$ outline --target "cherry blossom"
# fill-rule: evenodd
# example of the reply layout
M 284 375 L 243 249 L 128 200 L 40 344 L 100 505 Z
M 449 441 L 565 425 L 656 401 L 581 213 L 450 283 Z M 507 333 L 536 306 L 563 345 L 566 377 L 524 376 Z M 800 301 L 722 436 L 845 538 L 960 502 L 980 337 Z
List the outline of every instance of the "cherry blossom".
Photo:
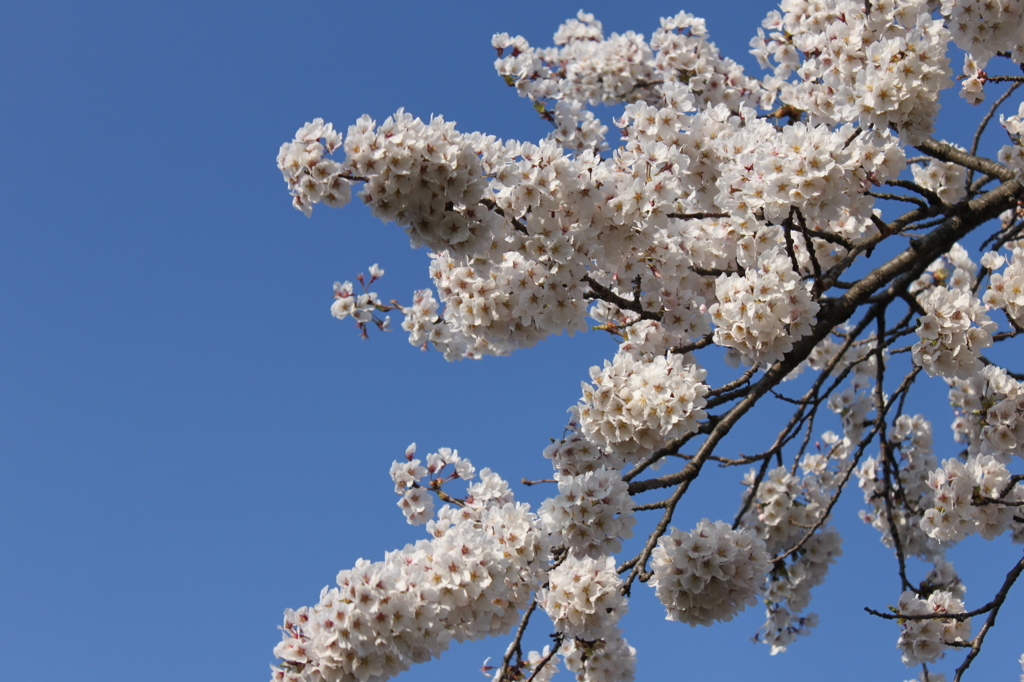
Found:
M 963 583 L 945 553 L 969 534 L 993 541 L 1024 542 L 1024 388 L 1007 360 L 1024 330 L 1024 106 L 1016 92 L 1024 56 L 1023 0 L 784 0 L 766 15 L 749 47 L 764 72 L 751 74 L 716 48 L 703 20 L 685 11 L 662 19 L 651 33 L 606 33 L 598 17 L 581 11 L 557 28 L 550 48 L 501 32 L 491 39 L 497 74 L 549 128 L 537 141 L 514 140 L 466 130 L 437 114 L 426 121 L 401 108 L 381 123 L 363 115 L 342 134 L 318 117 L 281 146 L 276 160 L 294 206 L 308 216 L 317 203 L 340 208 L 355 192 L 377 218 L 403 229 L 413 248 L 424 247 L 428 286 L 392 299 L 380 264 L 334 288 L 333 317 L 386 331 L 399 310 L 410 345 L 457 361 L 522 352 L 555 335 L 602 334 L 608 337 L 606 360 L 592 366 L 566 422 L 539 448 L 554 472 L 538 482 L 547 497 L 535 511 L 519 501 L 507 480 L 443 447 L 420 458 L 414 445 L 389 469 L 402 514 L 428 536 L 373 562 L 361 558 L 310 606 L 286 611 L 273 680 L 380 682 L 441 653 L 453 642 L 515 632 L 499 663 L 484 667 L 494 681 L 549 680 L 561 666 L 584 682 L 633 680 L 637 651 L 626 642 L 619 621 L 634 590 L 652 589 L 672 620 L 709 626 L 761 601 L 766 619 L 754 638 L 780 654 L 816 626 L 810 598 L 842 554 L 838 502 L 857 483 L 864 498 L 860 519 L 876 530 L 902 587 L 881 597 L 896 604 L 871 614 L 898 622 L 901 657 L 908 666 L 933 663 L 953 647 L 973 647 L 955 679 L 972 663 L 1021 569 L 1005 567 L 1005 587 L 970 613 L 988 623 L 973 640 Z M 944 92 L 954 84 L 950 60 L 964 58 L 961 96 L 971 103 L 995 100 L 972 134 L 947 142 L 931 138 Z M 712 522 L 689 504 L 691 487 L 705 485 L 713 468 L 746 471 L 736 517 Z M 764 441 L 757 453 L 733 453 L 728 435 L 744 430 Z M 949 397 L 950 414 L 917 413 L 924 393 Z M 526 627 L 554 631 L 547 649 L 525 651 Z M 766 404 L 790 411 L 784 419 L 764 418 Z

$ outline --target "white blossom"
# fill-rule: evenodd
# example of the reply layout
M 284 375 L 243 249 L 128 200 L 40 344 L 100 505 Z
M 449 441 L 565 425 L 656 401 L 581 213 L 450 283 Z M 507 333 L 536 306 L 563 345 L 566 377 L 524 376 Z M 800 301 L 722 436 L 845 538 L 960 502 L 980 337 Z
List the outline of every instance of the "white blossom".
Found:
M 620 590 L 622 582 L 615 570 L 615 561 L 611 556 L 595 559 L 588 557 L 575 557 L 571 555 L 548 573 L 548 587 L 541 589 L 538 594 L 538 603 L 547 613 L 553 622 L 557 631 L 569 637 L 590 641 L 597 640 L 614 634 L 617 621 L 627 611 L 627 603 Z
M 650 581 L 659 599 L 667 609 L 667 619 L 685 622 L 691 625 L 710 625 L 716 621 L 728 621 L 748 606 L 756 604 L 756 596 L 770 567 L 764 541 L 746 529 L 733 530 L 722 521 L 712 522 L 704 518 L 693 531 L 686 533 L 674 528 L 660 539 L 652 554 L 652 569 L 654 574 Z
M 942 542 L 958 541 L 975 531 L 990 540 L 1006 531 L 1010 526 L 1017 504 L 1024 501 L 1024 485 L 1010 485 L 1010 475 L 1005 465 L 989 454 L 970 458 L 965 464 L 955 459 L 945 460 L 941 469 L 934 470 L 928 477 L 928 485 L 933 491 L 931 506 L 924 511 L 920 527 L 930 536 Z
M 986 304 L 994 308 L 1001 308 L 1018 325 L 1024 324 L 1024 245 L 1014 242 L 1011 249 L 1011 259 L 1002 272 L 995 272 L 991 275 L 989 287 L 985 294 L 983 299 Z M 995 253 L 987 266 L 991 269 L 997 269 L 1005 264 L 1005 259 Z
M 574 410 L 583 434 L 598 447 L 607 448 L 629 459 L 634 459 L 640 454 L 656 450 L 667 442 L 697 430 L 697 421 L 705 416 L 703 409 L 708 388 L 703 382 L 706 371 L 680 355 L 659 356 L 646 360 L 633 358 L 630 354 L 618 353 L 612 362 L 606 361 L 604 368 L 592 367 L 590 371 L 592 384 L 582 383 L 583 397 Z
M 610 629 L 603 638 L 595 641 L 586 641 L 572 638 L 563 649 L 562 654 L 567 669 L 576 673 L 578 682 L 631 682 L 635 679 L 636 651 L 622 636 L 618 627 Z
M 714 340 L 717 344 L 738 350 L 750 364 L 766 365 L 779 360 L 793 348 L 793 343 L 809 333 L 819 307 L 793 270 L 789 260 L 781 249 L 774 248 L 760 253 L 755 264 L 751 264 L 744 274 L 721 275 L 716 282 L 716 296 L 719 301 L 708 309 L 715 324 Z
M 855 471 L 869 509 L 860 511 L 860 518 L 880 532 L 882 542 L 888 547 L 894 547 L 893 524 L 905 554 L 936 562 L 942 554 L 941 548 L 920 526 L 920 514 L 929 505 L 932 493 L 928 480 L 937 463 L 932 447 L 933 440 L 931 424 L 921 415 L 900 415 L 886 434 L 897 462 L 896 480 L 886 484 L 885 465 L 880 457 L 867 457 Z M 910 503 L 904 507 L 901 500 Z M 897 498 L 893 488 L 899 491 Z
M 1019 0 L 941 0 L 941 13 L 947 17 L 946 22 L 958 47 L 969 53 L 982 67 L 999 52 L 1012 52 L 1014 61 L 1020 63 L 1024 47 L 1024 4 Z
M 919 295 L 919 299 L 926 314 L 921 317 L 916 331 L 920 340 L 912 348 L 914 362 L 932 376 L 938 375 L 949 378 L 966 378 L 978 372 L 983 367 L 977 353 L 992 344 L 991 333 L 996 327 L 985 311 L 983 304 L 968 291 L 935 286 L 926 294 Z
M 664 486 L 705 482 L 713 465 L 752 462 L 735 527 L 705 519 L 687 534 L 662 522 L 634 568 L 649 581 L 671 620 L 706 625 L 730 619 L 761 598 L 767 616 L 755 638 L 779 654 L 817 624 L 810 597 L 842 552 L 842 539 L 829 518 L 846 483 L 856 477 L 865 499 L 861 516 L 892 549 L 926 562 L 925 580 L 899 598 L 899 613 L 943 617 L 900 620 L 899 648 L 907 665 L 934 662 L 950 644 L 970 639 L 970 622 L 946 616 L 964 612 L 964 587 L 944 550 L 970 534 L 1024 540 L 1024 523 L 1017 522 L 1024 486 L 1013 479 L 1024 453 L 1024 384 L 996 364 L 1024 323 L 1024 240 L 1015 242 L 1023 209 L 985 160 L 951 162 L 984 153 L 930 140 L 942 90 L 953 86 L 948 51 L 953 42 L 965 52 L 961 96 L 976 105 L 999 67 L 1024 64 L 1024 0 L 781 0 L 749 45 L 767 74 L 759 80 L 719 53 L 703 20 L 685 12 L 664 18 L 648 39 L 636 32 L 606 34 L 598 18 L 583 11 L 557 28 L 552 47 L 536 47 L 520 36 L 494 34 L 495 70 L 549 126 L 543 139 L 519 142 L 461 130 L 438 115 L 425 121 L 400 109 L 381 123 L 363 115 L 342 135 L 320 118 L 301 127 L 276 158 L 295 207 L 309 216 L 315 203 L 340 206 L 357 190 L 375 216 L 403 228 L 413 247 L 427 246 L 430 284 L 401 303 L 371 288 L 385 273 L 376 262 L 353 282 L 336 282 L 331 315 L 387 330 L 385 313 L 401 308 L 410 344 L 455 360 L 507 355 L 557 335 L 592 330 L 612 337 L 611 358 L 591 368 L 567 426 L 544 450 L 558 486 L 533 514 L 504 479 L 444 448 L 417 459 L 414 444 L 389 471 L 404 515 L 428 537 L 342 572 L 315 605 L 286 612 L 274 680 L 381 682 L 461 641 L 510 631 L 533 598 L 554 623 L 561 662 L 581 682 L 611 682 L 635 678 L 635 654 L 617 625 L 636 576 L 616 561 L 637 523 L 635 494 Z M 719 444 L 749 406 L 770 392 L 794 404 L 799 416 L 758 456 L 725 454 Z M 959 456 L 935 459 L 950 446 L 909 404 L 916 398 L 897 378 L 947 383 Z M 1024 176 L 1024 103 L 999 119 L 1007 138 L 998 162 Z M 555 675 L 557 656 L 538 672 L 550 648 L 521 655 L 518 639 L 508 651 L 518 672 L 543 682 Z M 1002 213 L 986 235 L 979 267 L 971 255 L 981 217 Z M 780 384 L 802 372 L 815 372 L 785 386 L 815 383 L 803 399 L 778 393 Z M 911 211 L 896 221 L 883 217 L 895 192 L 908 201 Z M 617 141 L 597 114 L 600 105 L 616 105 Z M 812 429 L 827 418 L 830 429 L 812 444 Z M 703 361 L 723 356 L 738 372 Z M 674 500 L 646 505 L 678 512 Z
M 904 664 L 908 666 L 933 662 L 943 655 L 950 643 L 967 641 L 970 637 L 970 619 L 958 620 L 947 618 L 909 619 L 901 622 L 901 633 L 898 643 Z M 898 613 L 909 615 L 932 615 L 965 613 L 962 600 L 952 597 L 948 592 L 938 591 L 934 592 L 925 599 L 921 599 L 911 591 L 904 591 L 897 604 Z
M 855 121 L 882 131 L 893 125 L 910 144 L 929 134 L 938 108 L 938 91 L 953 84 L 945 50 L 951 36 L 942 21 L 932 18 L 924 1 L 873 3 L 867 6 L 856 0 L 837 0 L 829 2 L 808 2 L 801 0 L 783 0 L 780 12 L 770 13 L 750 45 L 765 67 L 773 60 L 775 75 L 787 81 L 779 86 L 779 97 L 786 103 L 810 112 L 812 120 L 830 124 Z
M 358 561 L 353 569 L 339 572 L 336 588 L 324 588 L 316 606 L 286 611 L 281 643 L 274 650 L 283 663 L 274 671 L 274 679 L 318 679 L 383 680 L 394 676 L 411 665 L 439 655 L 453 639 L 459 641 L 508 632 L 518 620 L 518 611 L 526 606 L 542 574 L 540 563 L 547 557 L 536 519 L 527 506 L 513 502 L 508 495 L 487 493 L 503 487 L 489 472 L 480 474 L 488 483 L 478 484 L 472 503 L 458 509 L 446 505 L 426 528 L 431 537 L 386 555 L 382 562 Z
M 816 614 L 797 615 L 810 605 L 812 589 L 823 582 L 830 566 L 842 552 L 842 539 L 833 526 L 825 525 L 805 539 L 808 531 L 819 521 L 832 491 L 828 477 L 808 473 L 802 480 L 781 466 L 769 471 L 753 492 L 748 489 L 746 495 L 754 494 L 751 512 L 745 519 L 747 526 L 763 539 L 770 554 L 781 555 L 802 542 L 783 564 L 774 563 L 761 594 L 765 602 L 767 619 L 756 639 L 769 645 L 773 654 L 781 652 L 798 636 L 805 634 L 818 623 Z M 745 484 L 752 485 L 757 478 L 752 470 L 744 479 Z
M 621 540 L 633 537 L 632 528 L 636 521 L 633 515 L 634 502 L 628 491 L 628 485 L 622 480 L 620 471 L 603 467 L 577 476 L 563 476 L 557 474 L 559 496 L 545 501 L 538 512 L 546 529 L 563 542 L 574 555 L 580 556 L 585 555 L 595 559 L 621 551 Z
M 914 181 L 926 189 L 935 192 L 942 201 L 951 204 L 956 203 L 965 197 L 967 193 L 966 180 L 968 171 L 963 167 L 956 164 L 932 159 L 925 165 L 913 164 L 911 168 Z

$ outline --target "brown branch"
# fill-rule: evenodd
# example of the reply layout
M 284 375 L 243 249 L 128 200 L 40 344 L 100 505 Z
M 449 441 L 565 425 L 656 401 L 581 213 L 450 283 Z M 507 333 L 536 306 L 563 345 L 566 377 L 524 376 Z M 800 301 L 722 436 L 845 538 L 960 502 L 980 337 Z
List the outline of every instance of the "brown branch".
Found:
M 626 570 L 630 570 L 629 575 L 624 582 L 622 589 L 623 594 L 628 596 L 633 582 L 644 571 L 644 567 L 659 539 L 667 530 L 674 514 L 674 509 L 688 488 L 693 478 L 682 481 L 669 499 L 665 501 L 665 512 L 655 529 L 649 536 L 642 551 L 636 556 L 617 569 L 620 573 Z
M 668 528 L 677 504 L 719 443 L 748 411 L 771 389 L 779 383 L 809 355 L 816 345 L 837 327 L 844 323 L 878 290 L 887 287 L 895 294 L 894 281 L 898 278 L 905 286 L 918 277 L 929 264 L 967 234 L 986 221 L 999 215 L 1021 190 L 1020 182 L 1010 181 L 980 197 L 957 205 L 952 216 L 929 233 L 912 242 L 908 248 L 862 278 L 840 298 L 824 302 L 810 334 L 795 342 L 789 354 L 767 370 L 762 378 L 750 388 L 745 397 L 717 420 L 694 457 L 678 472 L 657 478 L 630 482 L 628 490 L 631 495 L 654 489 L 678 486 L 668 501 L 665 513 L 640 553 L 620 567 L 620 571 L 630 570 L 630 574 L 624 582 L 623 592 L 627 594 L 633 582 L 642 572 L 658 540 Z
M 927 199 L 929 205 L 942 205 L 946 203 L 935 192 L 913 182 L 904 180 L 895 179 L 886 181 L 886 185 L 894 186 L 909 190 L 921 195 Z
M 929 138 L 914 146 L 919 150 L 928 155 L 944 161 L 955 163 L 1007 182 L 1014 181 L 1016 173 L 1004 165 L 959 149 L 945 142 L 940 142 Z
M 995 100 L 990 108 L 980 122 L 975 132 L 972 142 L 970 153 L 976 155 L 978 147 L 980 143 L 980 137 L 998 109 L 1023 83 L 1017 81 L 1006 90 L 1000 97 Z M 973 181 L 973 168 L 967 178 L 968 185 Z
M 693 342 L 672 348 L 671 352 L 675 354 L 684 354 L 710 346 L 713 342 L 713 334 L 708 334 Z
M 927 203 L 923 200 L 917 197 L 887 193 L 871 191 L 864 193 L 867 195 L 879 199 L 895 201 L 901 201 L 914 204 L 922 208 L 926 207 Z
M 1024 481 L 1024 475 L 1013 475 L 996 498 L 981 496 L 979 502 L 972 502 L 973 506 L 983 506 L 993 504 L 1001 504 L 1007 506 L 1019 506 L 1024 505 L 1024 502 L 1006 502 L 1005 499 L 1016 486 L 1019 481 Z
M 635 506 L 633 510 L 634 512 L 643 511 L 662 509 L 666 508 L 668 504 L 668 500 L 663 500 L 663 501 L 651 503 L 640 505 Z
M 872 615 L 889 620 L 935 620 L 948 619 L 962 621 L 987 613 L 999 608 L 1005 601 L 1010 589 L 1024 570 L 1024 556 L 1008 573 L 1004 582 L 997 593 L 991 601 L 975 610 L 960 613 L 922 614 L 918 615 L 895 612 L 885 613 L 867 607 L 863 607 L 865 611 Z
M 670 213 L 666 214 L 666 217 L 684 220 L 701 220 L 711 218 L 715 218 L 717 219 L 730 217 L 728 213 L 716 213 L 701 212 L 697 213 Z
M 754 374 L 758 371 L 758 367 L 755 365 L 746 370 L 740 377 L 733 381 L 725 384 L 719 388 L 709 391 L 708 395 L 718 397 L 721 401 L 725 395 L 750 381 Z
M 558 634 L 555 639 L 554 644 L 549 652 L 538 664 L 532 673 L 527 679 L 526 682 L 533 682 L 537 676 L 548 662 L 554 657 L 564 640 L 564 635 Z
M 480 204 L 488 208 L 494 212 L 510 221 L 515 230 L 523 234 L 528 234 L 527 227 L 518 219 L 514 217 L 509 217 L 504 210 L 504 209 L 497 205 L 493 199 L 485 198 L 480 200 Z
M 882 492 L 886 518 L 897 559 L 899 575 L 902 589 L 913 589 L 909 580 L 906 571 L 906 560 L 893 510 L 893 478 L 899 486 L 899 469 L 892 452 L 892 445 L 883 430 L 879 432 L 880 458 L 882 465 L 884 487 Z M 875 397 L 878 413 L 875 426 L 885 426 L 885 414 L 883 409 L 884 393 L 884 365 L 881 341 L 885 334 L 884 323 L 884 309 L 879 312 L 877 337 L 879 341 L 875 354 L 876 368 Z M 904 385 L 908 387 L 920 370 L 918 366 L 905 377 Z
M 792 547 L 785 552 L 771 559 L 772 563 L 780 562 L 799 550 L 810 538 L 815 532 L 823 526 L 840 497 L 842 492 L 855 469 L 867 446 L 884 425 L 885 415 L 900 394 L 907 391 L 920 369 L 915 367 L 913 371 L 905 377 L 903 382 L 884 407 L 872 430 L 860 441 L 856 454 L 837 485 L 836 490 L 828 504 L 814 524 L 809 527 L 809 531 Z
M 504 657 L 500 671 L 496 678 L 500 682 L 505 682 L 509 671 L 509 665 L 513 656 L 518 655 L 519 659 L 522 659 L 521 643 L 531 616 L 538 606 L 536 598 L 535 598 L 522 616 L 513 641 L 508 648 Z
M 695 273 L 702 276 L 717 277 L 724 275 L 739 274 L 743 274 L 742 269 L 737 269 L 736 271 L 713 268 L 705 268 L 691 264 L 690 270 Z
M 615 293 L 609 288 L 598 282 L 588 274 L 584 276 L 582 281 L 586 282 L 592 289 L 592 298 L 597 298 L 613 304 L 621 309 L 630 311 L 639 315 L 641 319 L 660 321 L 662 318 L 661 314 L 655 313 L 644 309 L 639 300 L 635 300 L 631 301 Z

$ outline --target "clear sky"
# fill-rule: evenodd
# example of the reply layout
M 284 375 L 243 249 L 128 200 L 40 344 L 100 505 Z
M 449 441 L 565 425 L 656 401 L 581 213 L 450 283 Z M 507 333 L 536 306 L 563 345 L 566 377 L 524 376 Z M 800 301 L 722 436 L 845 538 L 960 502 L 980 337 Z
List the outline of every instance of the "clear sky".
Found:
M 379 293 L 405 301 L 428 282 L 426 253 L 411 251 L 402 230 L 376 221 L 358 202 L 341 211 L 318 207 L 309 221 L 292 207 L 273 158 L 303 122 L 322 116 L 343 130 L 363 112 L 381 120 L 401 106 L 423 118 L 440 113 L 463 129 L 534 140 L 547 132 L 532 110 L 493 71 L 492 33 L 504 31 L 547 46 L 558 24 L 581 9 L 577 0 L 409 3 L 398 2 L 52 1 L 0 5 L 0 545 L 0 650 L 9 682 L 266 680 L 283 609 L 314 603 L 322 587 L 361 556 L 374 560 L 422 535 L 398 511 L 387 468 L 415 440 L 424 454 L 446 445 L 513 481 L 551 474 L 539 452 L 561 432 L 588 368 L 613 352 L 611 340 L 594 333 L 548 341 L 511 357 L 453 364 L 409 346 L 401 331 L 360 341 L 352 325 L 330 318 L 331 285 L 379 263 L 386 271 Z M 855 519 L 861 493 L 852 489 L 839 509 L 846 553 L 811 603 L 822 619 L 818 631 L 775 658 L 749 640 L 763 620 L 760 605 L 727 625 L 706 629 L 667 622 L 648 589 L 636 589 L 623 625 L 640 658 L 637 679 L 902 680 L 909 678 L 896 650 L 897 626 L 878 622 L 861 610 L 896 602 L 899 586 L 893 559 L 872 530 Z M 685 9 L 704 17 L 721 51 L 757 70 L 745 47 L 771 3 L 599 2 L 584 5 L 612 31 L 653 32 L 659 18 Z M 1012 596 L 970 677 L 977 680 L 1013 680 L 1024 645 L 1023 596 Z M 1006 541 L 970 543 L 952 556 L 968 586 L 968 608 L 981 606 L 1021 552 Z M 452 648 L 440 661 L 408 671 L 401 680 L 474 680 L 485 657 L 502 655 L 507 637 Z M 732 519 L 741 490 L 732 471 L 681 504 L 678 525 L 688 529 L 703 517 Z M 953 455 L 946 412 L 934 419 L 938 457 Z M 961 108 L 950 107 L 943 129 L 962 131 Z M 951 671 L 963 657 L 956 651 L 934 669 Z M 737 440 L 734 447 L 755 451 L 757 440 Z M 545 491 L 517 489 L 535 503 Z

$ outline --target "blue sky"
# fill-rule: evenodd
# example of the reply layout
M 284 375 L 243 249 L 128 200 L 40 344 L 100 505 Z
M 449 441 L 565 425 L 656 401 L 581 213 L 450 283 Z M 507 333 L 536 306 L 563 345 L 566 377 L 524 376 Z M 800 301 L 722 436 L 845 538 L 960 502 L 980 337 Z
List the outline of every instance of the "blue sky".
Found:
M 266 679 L 283 609 L 311 603 L 340 570 L 421 537 L 397 510 L 387 467 L 415 440 L 424 454 L 446 445 L 513 481 L 550 475 L 541 449 L 560 434 L 589 367 L 613 352 L 612 343 L 596 333 L 554 339 L 512 357 L 450 364 L 410 347 L 401 331 L 360 341 L 353 327 L 330 318 L 331 284 L 381 263 L 381 297 L 405 299 L 428 283 L 426 253 L 411 251 L 402 230 L 376 221 L 360 204 L 338 211 L 318 207 L 310 221 L 292 208 L 274 160 L 278 147 L 305 121 L 322 116 L 343 130 L 363 112 L 381 120 L 401 106 L 422 118 L 441 113 L 464 129 L 529 140 L 547 132 L 532 110 L 493 73 L 490 36 L 500 30 L 546 46 L 559 23 L 581 8 L 576 1 L 497 3 L 195 2 L 96 2 L 5 3 L 0 10 L 0 129 L 4 153 L 0 165 L 0 462 L 0 648 L 11 682 Z M 899 585 L 890 554 L 855 516 L 861 495 L 852 489 L 842 507 L 846 554 L 811 604 L 823 619 L 817 633 L 777 657 L 748 641 L 763 619 L 758 606 L 725 626 L 706 629 L 665 622 L 653 596 L 637 589 L 624 627 L 641 660 L 637 679 L 908 679 L 895 648 L 897 627 L 872 620 L 861 608 L 895 602 Z M 686 9 L 704 17 L 720 50 L 756 70 L 745 46 L 771 5 L 744 0 L 726 5 L 602 2 L 585 5 L 612 31 L 652 32 L 659 18 Z M 1021 594 L 1012 597 L 972 671 L 972 679 L 1012 679 L 1024 648 Z M 969 608 L 986 601 L 1020 552 L 1005 541 L 970 544 L 953 556 L 969 587 Z M 402 680 L 476 679 L 483 658 L 502 654 L 507 638 L 454 647 L 441 660 L 407 672 Z M 741 491 L 731 471 L 682 503 L 678 525 L 690 527 L 702 518 L 732 518 Z M 953 455 L 944 413 L 934 420 L 939 457 Z M 964 124 L 952 106 L 943 124 L 953 131 Z M 731 447 L 753 451 L 758 441 L 737 437 Z M 958 653 L 935 669 L 951 671 L 962 658 Z M 545 491 L 517 489 L 536 503 Z

